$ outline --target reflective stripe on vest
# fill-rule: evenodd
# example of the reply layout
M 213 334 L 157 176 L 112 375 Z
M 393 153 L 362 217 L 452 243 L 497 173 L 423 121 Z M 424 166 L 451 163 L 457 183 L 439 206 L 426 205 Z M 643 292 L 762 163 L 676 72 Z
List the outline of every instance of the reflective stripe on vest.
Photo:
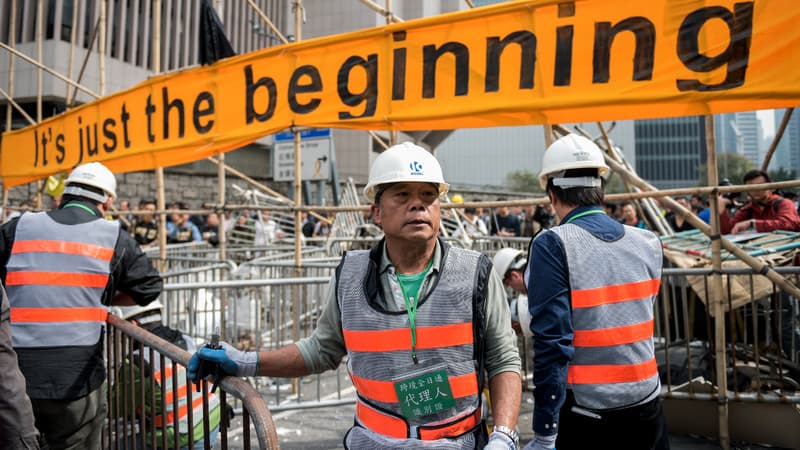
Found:
M 408 439 L 410 434 L 406 422 L 401 418 L 390 416 L 371 407 L 361 399 L 357 399 L 357 417 L 360 423 L 367 428 L 382 435 L 399 439 Z M 463 435 L 479 425 L 481 421 L 480 409 L 476 409 L 473 413 L 453 421 L 453 423 L 433 426 L 421 426 L 417 428 L 417 434 L 421 440 L 434 440 Z
M 372 307 L 364 289 L 369 264 L 369 251 L 346 252 L 337 283 L 337 298 L 341 313 L 342 326 L 348 357 L 348 369 L 359 397 L 356 419 L 360 425 L 384 436 L 431 440 L 458 436 L 475 427 L 480 421 L 478 382 L 473 359 L 473 340 L 472 307 L 479 253 L 451 247 L 444 256 L 438 281 L 430 292 L 419 303 L 416 316 L 417 332 L 417 354 L 420 361 L 440 359 L 445 363 L 442 369 L 447 371 L 456 406 L 439 414 L 417 418 L 403 419 L 394 384 L 403 374 L 403 368 L 412 369 L 410 330 L 406 313 L 386 313 Z M 403 299 L 393 299 L 400 305 Z
M 187 385 L 187 375 L 184 366 L 176 363 L 174 367 L 178 370 L 173 370 L 173 365 L 170 361 L 164 368 L 160 368 L 160 352 L 154 351 L 154 361 L 151 366 L 153 371 L 153 378 L 157 389 L 160 388 L 164 400 L 165 408 L 164 413 L 155 415 L 153 421 L 156 426 L 161 427 L 165 424 L 169 428 L 174 428 L 175 418 L 175 407 L 174 402 L 177 397 L 178 402 L 177 417 L 179 434 L 187 434 L 189 428 L 188 415 L 191 410 L 194 428 L 202 424 L 203 410 L 203 396 L 199 394 L 195 395 L 191 385 Z M 220 406 L 219 399 L 214 393 L 208 391 L 208 410 L 211 411 Z M 143 355 L 146 362 L 150 365 L 149 356 L 149 347 L 142 353 L 137 350 L 134 354 Z M 173 390 L 173 372 L 176 372 L 177 388 Z M 191 394 L 191 409 L 188 405 L 188 398 Z M 155 405 L 154 411 L 158 411 L 159 405 Z M 162 375 L 165 383 L 162 386 Z
M 602 241 L 576 224 L 566 224 L 552 229 L 560 238 L 564 246 L 569 273 L 574 339 L 574 355 L 568 369 L 567 382 L 579 405 L 593 409 L 608 409 L 629 406 L 645 399 L 659 388 L 660 383 L 654 354 L 653 339 L 653 303 L 659 292 L 662 263 L 661 245 L 657 237 L 648 231 L 625 226 L 623 237 L 613 242 Z
M 21 216 L 18 222 L 7 268 L 6 285 L 12 308 L 12 325 L 14 346 L 20 348 L 76 346 L 92 346 L 98 343 L 107 315 L 102 303 L 103 293 L 108 283 L 111 261 L 119 234 L 119 223 L 98 219 L 82 224 L 67 225 L 56 222 L 45 213 L 26 213 Z

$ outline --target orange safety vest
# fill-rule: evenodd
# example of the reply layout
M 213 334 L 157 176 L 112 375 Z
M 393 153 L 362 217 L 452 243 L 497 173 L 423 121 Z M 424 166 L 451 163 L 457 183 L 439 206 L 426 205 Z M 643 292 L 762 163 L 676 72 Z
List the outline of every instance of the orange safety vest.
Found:
M 191 410 L 194 428 L 202 424 L 203 410 L 203 395 L 193 395 L 193 386 L 187 384 L 187 375 L 184 366 L 177 364 L 167 363 L 165 367 L 161 367 L 160 362 L 161 358 L 159 352 L 154 352 L 154 360 L 150 361 L 148 348 L 146 346 L 143 352 L 135 351 L 134 355 L 140 357 L 144 354 L 144 361 L 149 365 L 156 388 L 161 390 L 165 406 L 165 410 L 160 414 L 155 415 L 153 419 L 154 424 L 158 427 L 166 426 L 173 429 L 177 418 L 179 434 L 186 434 L 190 431 L 188 417 Z M 218 397 L 214 393 L 208 392 L 208 410 L 212 411 L 220 406 Z M 177 387 L 173 389 L 173 372 L 177 375 Z M 185 336 L 186 342 L 190 342 L 191 337 Z M 177 398 L 177 415 L 176 415 L 175 402 Z M 162 386 L 162 375 L 165 382 Z M 212 423 L 211 429 L 217 425 Z M 190 395 L 192 397 L 190 405 L 189 399 Z M 144 400 L 149 401 L 149 397 Z
M 411 333 L 406 312 L 385 312 L 374 306 L 366 287 L 367 276 L 376 276 L 369 251 L 346 252 L 337 272 L 337 300 L 341 311 L 342 329 L 348 356 L 348 370 L 358 394 L 356 417 L 358 427 L 351 429 L 344 441 L 347 448 L 387 447 L 387 442 L 374 440 L 377 435 L 401 440 L 416 439 L 429 441 L 447 438 L 458 439 L 475 429 L 481 422 L 479 384 L 474 356 L 473 304 L 476 290 L 479 253 L 448 247 L 443 256 L 438 282 L 419 302 L 416 315 L 417 353 L 419 361 L 438 359 L 442 360 L 455 403 L 454 407 L 438 413 L 416 418 L 404 418 L 395 386 L 396 380 L 414 368 L 411 352 Z
M 567 382 L 578 404 L 586 408 L 602 410 L 630 406 L 656 395 L 660 387 L 653 342 L 653 305 L 659 291 L 662 266 L 662 252 L 659 239 L 651 232 L 625 225 L 623 237 L 613 242 L 602 241 L 576 224 L 566 224 L 550 229 L 560 237 L 564 245 L 569 273 L 572 314 L 574 356 L 568 368 Z

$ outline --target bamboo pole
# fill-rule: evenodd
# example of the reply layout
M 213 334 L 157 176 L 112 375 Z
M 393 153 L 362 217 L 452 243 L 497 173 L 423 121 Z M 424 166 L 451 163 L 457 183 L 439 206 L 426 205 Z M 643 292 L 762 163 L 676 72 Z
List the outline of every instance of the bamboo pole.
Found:
M 403 22 L 405 21 L 401 18 L 388 11 L 376 3 L 370 0 L 360 0 L 362 3 L 371 9 L 387 18 L 387 21 L 394 23 Z
M 728 421 L 726 353 L 725 330 L 724 298 L 720 295 L 710 307 L 714 309 L 715 343 L 715 361 L 718 395 L 717 399 L 719 443 L 723 450 L 728 450 L 730 446 L 730 439 L 728 425 Z M 716 292 L 723 292 L 721 253 L 722 248 L 720 234 L 720 222 L 718 213 L 711 213 L 710 218 L 712 257 L 712 266 L 713 270 L 710 282 Z M 707 115 L 705 119 L 706 147 L 707 161 L 707 177 L 709 184 L 714 186 L 718 185 L 718 170 L 716 154 L 713 116 Z M 718 195 L 711 195 L 710 200 L 710 207 L 713 212 L 719 211 Z
M 76 81 L 78 83 L 80 83 L 82 79 L 88 65 L 88 62 L 91 56 L 91 52 L 86 52 L 80 69 Z M 92 48 L 97 37 L 99 26 L 99 17 L 92 30 L 92 31 L 87 48 Z M 71 106 L 74 102 L 77 95 L 78 91 L 77 87 L 73 89 L 71 96 L 70 94 L 66 101 L 66 106 Z
M 12 121 L 11 120 L 11 106 L 18 111 L 31 125 L 35 125 L 36 121 L 28 114 L 25 111 L 11 96 L 12 95 L 0 88 L 0 95 L 4 96 L 7 100 L 9 109 L 8 116 L 8 122 Z M 10 130 L 11 125 L 12 124 L 8 123 L 6 128 Z
M 151 52 L 152 68 L 154 75 L 158 75 L 160 71 L 161 45 L 161 0 L 153 0 L 152 21 L 153 19 L 152 35 L 153 39 Z M 159 248 L 159 268 L 161 272 L 166 272 L 166 249 L 167 241 L 166 214 L 162 213 L 159 216 L 158 232 Z M 157 209 L 161 210 L 165 210 L 165 184 L 163 167 L 157 167 L 155 170 L 155 177 L 157 193 Z
M 9 44 L 12 49 L 15 45 L 17 16 L 17 0 L 12 0 L 11 5 L 9 29 Z M 13 99 L 14 87 L 14 54 L 9 54 L 8 81 L 8 86 L 9 92 L 6 98 Z M 5 222 L 8 213 L 9 195 L 10 193 L 4 182 L 3 185 L 2 222 Z M 16 102 L 10 101 L 7 105 L 6 120 L 6 131 L 11 130 L 13 113 L 12 106 Z M 25 113 L 26 118 L 30 121 L 33 120 Z
M 473 8 L 475 7 L 473 2 L 471 1 L 473 0 L 465 0 L 465 1 L 469 8 Z
M 785 112 L 779 128 L 775 135 L 762 163 L 761 168 L 762 171 L 767 172 L 770 161 L 788 125 L 792 115 L 794 108 L 788 108 Z
M 42 102 L 43 80 L 43 73 L 41 68 L 42 64 L 43 52 L 44 28 L 43 24 L 44 6 L 44 0 L 37 1 L 36 33 L 37 51 L 37 73 L 36 118 L 37 124 L 42 122 L 43 116 L 43 106 Z M 42 196 L 43 184 L 41 180 L 37 180 L 36 185 L 36 200 L 38 209 L 43 207 L 43 200 Z
M 106 1 L 101 0 L 99 3 L 100 14 L 99 12 L 99 28 L 98 51 L 99 90 L 99 93 L 101 97 L 105 94 L 105 81 L 106 49 L 107 39 L 106 35 L 107 31 L 107 25 L 106 20 L 107 8 Z
M 294 168 L 295 172 L 294 189 L 294 206 L 302 206 L 301 165 L 302 152 L 300 131 L 294 130 Z M 299 278 L 302 274 L 302 259 L 301 242 L 302 232 L 300 220 L 301 216 L 301 211 L 297 208 L 294 213 L 295 223 L 294 222 L 295 240 L 294 245 L 295 277 Z M 301 295 L 300 286 L 294 286 L 293 291 L 293 322 L 292 326 L 293 342 L 299 340 Z M 295 41 L 299 43 L 302 39 L 302 20 L 304 14 L 302 0 L 295 0 L 294 30 L 295 34 Z M 293 392 L 299 392 L 298 379 L 294 378 L 292 384 Z
M 78 20 L 80 7 L 77 5 L 73 4 L 70 37 L 70 45 L 67 74 L 67 78 L 71 78 L 74 64 L 75 44 L 77 37 Z M 65 87 L 66 87 L 65 99 L 69 99 L 70 95 L 70 87 L 68 83 Z

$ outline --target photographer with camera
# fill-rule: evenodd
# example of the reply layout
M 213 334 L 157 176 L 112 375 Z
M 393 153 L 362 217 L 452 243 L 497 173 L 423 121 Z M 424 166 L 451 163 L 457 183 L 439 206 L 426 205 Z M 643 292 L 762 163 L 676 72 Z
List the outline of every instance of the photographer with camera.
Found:
M 761 232 L 767 232 L 777 230 L 800 231 L 800 218 L 791 201 L 775 194 L 769 189 L 748 192 L 749 201 L 732 213 L 731 208 L 735 206 L 731 196 L 720 196 L 719 203 L 723 209 L 720 213 L 720 229 L 723 234 L 736 234 L 750 229 Z M 753 170 L 745 174 L 743 180 L 744 184 L 764 184 L 770 182 L 770 177 L 762 170 Z

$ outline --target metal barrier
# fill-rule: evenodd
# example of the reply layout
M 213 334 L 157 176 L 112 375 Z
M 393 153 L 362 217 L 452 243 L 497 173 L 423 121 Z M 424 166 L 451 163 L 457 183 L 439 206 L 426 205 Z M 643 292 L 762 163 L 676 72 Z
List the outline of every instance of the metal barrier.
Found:
M 215 422 L 219 422 L 219 447 L 226 450 L 233 434 L 237 435 L 236 448 L 250 449 L 252 430 L 260 449 L 279 449 L 278 437 L 267 405 L 256 390 L 244 380 L 227 376 L 220 381 L 218 394 L 208 394 L 210 387 L 206 381 L 201 382 L 200 394 L 194 393 L 194 387 L 186 377 L 184 369 L 191 355 L 185 351 L 155 336 L 140 328 L 110 314 L 108 318 L 108 333 L 106 343 L 108 382 L 108 422 L 103 434 L 103 448 L 193 448 L 195 438 L 202 439 L 206 450 L 214 447 Z M 231 427 L 227 415 L 227 395 L 233 396 L 242 406 L 240 430 Z M 213 395 L 218 396 L 220 407 L 212 407 Z M 202 405 L 202 418 L 195 417 L 195 409 Z
M 739 401 L 783 402 L 800 403 L 800 365 L 798 361 L 800 322 L 798 318 L 798 300 L 775 289 L 765 298 L 751 298 L 749 303 L 738 309 L 730 308 L 726 315 L 726 341 L 729 377 L 729 399 Z M 656 321 L 655 326 L 659 365 L 666 367 L 662 372 L 666 396 L 676 398 L 716 398 L 715 394 L 708 395 L 695 392 L 695 384 L 688 382 L 699 377 L 716 382 L 713 363 L 714 347 L 712 318 L 697 294 L 689 285 L 687 276 L 709 277 L 713 269 L 685 269 L 665 268 L 661 292 L 656 307 Z M 757 276 L 750 268 L 743 269 L 722 269 L 721 273 L 726 279 L 726 285 L 731 286 L 731 277 L 739 276 L 752 279 Z M 800 274 L 800 267 L 778 267 L 774 269 L 782 274 Z M 729 286 L 726 301 L 731 304 L 731 290 Z M 707 277 L 703 288 L 709 289 Z

